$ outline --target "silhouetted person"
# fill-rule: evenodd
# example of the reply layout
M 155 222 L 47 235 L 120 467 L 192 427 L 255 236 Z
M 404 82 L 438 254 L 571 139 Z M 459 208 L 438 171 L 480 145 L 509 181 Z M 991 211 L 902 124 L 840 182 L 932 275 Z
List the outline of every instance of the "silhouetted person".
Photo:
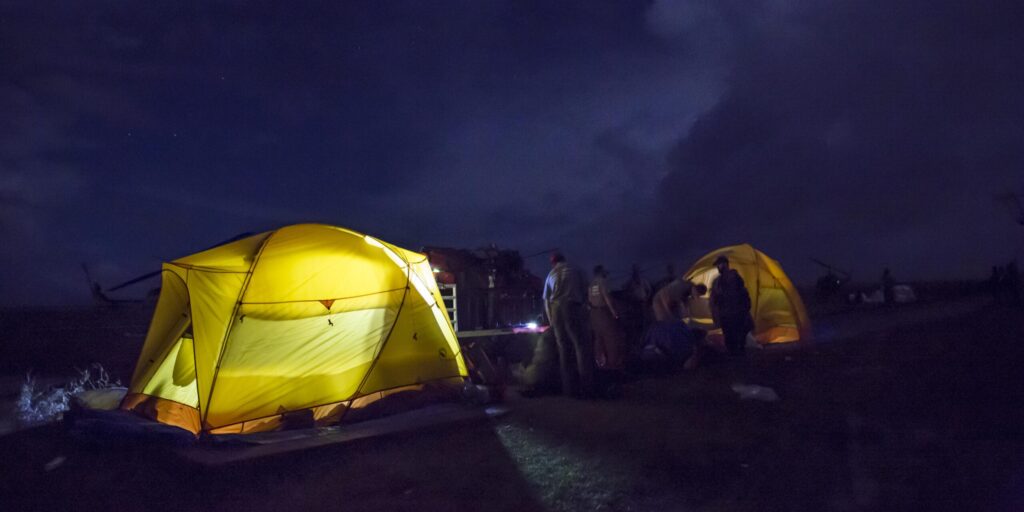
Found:
M 624 335 L 619 321 L 620 315 L 608 289 L 607 278 L 608 273 L 602 265 L 594 267 L 594 277 L 588 288 L 588 303 L 590 307 L 590 325 L 594 337 L 595 359 L 598 369 L 613 372 L 623 371 Z
M 1003 296 L 1002 291 L 1003 281 L 1001 269 L 999 266 L 992 266 L 992 271 L 987 284 L 988 284 L 989 291 L 992 296 L 994 303 L 999 304 L 1003 303 L 1002 296 Z
M 885 267 L 882 277 L 882 285 L 884 304 L 890 305 L 894 303 L 894 288 L 895 282 L 892 277 L 889 269 Z
M 1017 306 L 1021 306 L 1021 295 L 1019 275 L 1016 261 L 1014 260 L 1007 265 L 1004 271 L 1003 277 L 1007 303 Z
M 678 276 L 676 274 L 674 265 L 669 262 L 666 266 L 666 275 L 664 276 L 655 283 L 653 287 L 653 291 L 656 292 L 665 286 L 677 279 Z
M 620 323 L 623 327 L 627 346 L 627 358 L 631 361 L 638 360 L 642 348 L 641 343 L 644 333 L 651 323 L 653 319 L 650 307 L 653 291 L 653 287 L 649 281 L 643 277 L 639 266 L 634 263 L 631 268 L 631 274 L 629 280 L 623 285 L 622 296 L 625 300 L 625 308 L 620 313 Z
M 635 303 L 648 304 L 652 297 L 653 293 L 653 287 L 646 279 L 642 277 L 640 269 L 638 265 L 634 263 L 631 268 L 631 273 L 630 278 L 624 286 L 623 289 L 628 300 Z
M 730 354 L 734 356 L 744 356 L 747 335 L 753 327 L 753 323 L 750 312 L 751 300 L 742 278 L 736 270 L 730 268 L 728 259 L 724 256 L 720 256 L 715 261 L 715 265 L 720 274 L 711 285 L 710 303 L 713 320 L 722 329 L 726 347 Z
M 543 291 L 546 312 L 555 335 L 558 351 L 563 393 L 573 396 L 591 396 L 593 391 L 594 358 L 591 345 L 585 337 L 583 330 L 584 313 L 583 306 L 586 296 L 585 285 L 579 271 L 568 264 L 561 253 L 555 252 L 550 257 L 552 269 L 546 279 Z

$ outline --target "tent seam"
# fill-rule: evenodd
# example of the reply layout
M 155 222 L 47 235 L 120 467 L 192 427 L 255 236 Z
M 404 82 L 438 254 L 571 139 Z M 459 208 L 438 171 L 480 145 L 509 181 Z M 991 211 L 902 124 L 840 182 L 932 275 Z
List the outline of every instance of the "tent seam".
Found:
M 174 403 L 188 408 L 193 409 L 199 410 L 198 408 L 181 402 L 176 400 L 171 399 L 147 393 L 139 392 L 130 392 L 125 396 L 130 395 L 139 395 Z
M 754 266 L 757 273 L 756 284 L 756 291 L 757 297 L 754 303 L 754 310 L 753 319 L 754 326 L 751 330 L 756 333 L 756 325 L 760 308 L 761 298 L 761 270 L 760 266 L 762 262 L 761 261 L 760 255 L 757 250 L 752 247 L 754 246 L 749 246 L 754 255 Z
M 362 394 L 345 399 L 317 404 L 297 409 L 286 411 L 284 412 L 292 412 L 308 410 L 321 407 L 353 401 L 370 395 L 374 393 L 380 393 L 419 384 L 426 384 L 449 379 L 464 379 L 461 375 L 455 374 L 455 375 L 440 377 L 428 380 L 420 383 L 404 384 L 371 392 L 372 393 Z M 247 419 L 240 421 L 217 426 L 212 426 L 208 429 L 204 428 L 203 431 L 218 429 L 249 422 L 262 420 L 284 415 L 281 413 L 275 413 L 269 415 Z M 339 423 L 343 420 L 348 411 L 352 407 L 348 407 L 339 419 Z
M 279 230 L 273 230 L 262 243 L 246 275 L 246 277 L 241 287 L 230 317 L 230 322 L 226 331 L 222 338 L 221 349 L 215 362 L 215 367 L 207 400 L 207 406 L 205 410 L 200 410 L 201 415 L 200 424 L 201 429 L 208 415 L 216 381 L 222 360 L 227 350 L 228 341 L 232 330 L 235 324 L 235 318 L 242 304 L 242 299 L 251 281 L 256 266 L 266 247 L 269 243 L 273 236 L 277 234 Z M 198 366 L 197 368 L 197 378 L 198 376 Z
M 238 274 L 244 274 L 248 271 L 238 271 L 217 269 L 212 267 L 207 267 L 185 264 L 179 264 L 175 263 L 174 265 L 180 268 L 188 270 L 192 270 L 211 273 Z
M 318 302 L 324 300 L 332 300 L 336 301 L 367 297 L 387 293 L 395 292 L 401 290 L 407 289 L 407 287 L 400 287 L 402 288 L 397 288 L 379 291 L 365 294 L 350 296 L 321 299 L 300 299 L 285 301 L 250 302 L 245 301 L 241 301 L 242 304 L 253 305 L 264 305 L 287 304 L 311 302 Z
M 136 376 L 135 374 L 138 368 L 142 363 L 143 354 L 145 353 L 145 340 L 144 340 L 142 349 L 140 351 L 139 357 L 136 362 L 136 368 L 133 372 L 132 378 L 128 387 L 130 393 L 132 388 L 136 383 Z M 188 287 L 187 284 L 187 279 L 183 279 L 178 275 L 172 271 L 165 269 L 161 269 L 160 273 L 161 279 L 161 288 L 163 285 L 163 273 L 168 272 L 181 281 L 186 290 L 186 295 Z M 153 318 L 151 318 L 150 325 L 147 329 L 147 339 L 156 316 L 155 309 Z M 153 375 L 150 375 L 146 382 L 153 378 Z M 167 356 L 164 353 L 164 358 Z
M 359 394 L 375 368 L 389 341 L 399 320 L 406 301 L 409 295 L 408 293 L 410 284 L 410 274 L 412 270 L 411 266 L 406 258 L 407 280 L 401 302 L 396 313 L 395 319 L 384 340 L 381 344 L 380 349 L 356 389 L 356 394 Z M 347 410 L 342 417 L 347 414 Z
M 194 321 L 195 317 L 193 310 L 193 303 L 191 299 L 191 294 L 188 285 L 188 278 L 191 272 L 189 269 L 186 269 L 186 293 L 188 294 L 189 306 L 189 312 L 190 316 L 189 323 L 192 328 L 193 332 L 192 340 L 193 370 L 196 379 L 197 407 L 197 411 L 202 417 L 202 405 L 199 381 L 198 366 L 198 362 L 196 358 L 196 346 Z M 200 430 L 202 426 L 200 420 Z

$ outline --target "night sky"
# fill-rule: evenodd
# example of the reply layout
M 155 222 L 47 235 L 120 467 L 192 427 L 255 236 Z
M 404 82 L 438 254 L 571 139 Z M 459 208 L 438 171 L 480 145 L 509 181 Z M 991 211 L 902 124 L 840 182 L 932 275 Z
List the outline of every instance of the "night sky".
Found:
M 605 263 L 620 276 L 636 260 L 656 279 L 670 260 L 681 270 L 698 256 L 721 245 L 750 242 L 779 260 L 797 282 L 811 282 L 818 273 L 809 256 L 833 262 L 863 281 L 876 281 L 887 265 L 898 279 L 983 278 L 991 265 L 1024 256 L 1024 231 L 997 194 L 1024 193 L 1024 10 L 1019 1 L 771 0 L 363 2 L 0 2 L 0 305 L 86 303 L 90 297 L 80 263 L 87 263 L 99 281 L 108 286 L 236 235 L 304 221 L 343 225 L 416 250 L 425 245 L 474 248 L 491 242 L 530 254 L 557 246 L 581 266 Z M 547 264 L 540 256 L 529 261 L 541 273 Z

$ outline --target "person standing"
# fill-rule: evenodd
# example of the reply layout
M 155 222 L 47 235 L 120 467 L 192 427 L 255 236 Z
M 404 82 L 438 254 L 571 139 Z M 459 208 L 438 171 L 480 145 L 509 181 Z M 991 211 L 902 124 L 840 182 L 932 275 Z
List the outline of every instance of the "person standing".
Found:
M 626 284 L 623 289 L 630 301 L 641 303 L 646 305 L 651 299 L 653 292 L 652 285 L 642 276 L 641 271 L 638 265 L 634 263 L 631 267 L 631 275 L 629 280 Z
M 653 287 L 653 291 L 656 292 L 665 286 L 671 283 L 676 280 L 678 276 L 676 274 L 674 265 L 670 263 L 666 263 L 666 275 L 656 282 Z
M 653 288 L 650 282 L 643 277 L 639 265 L 633 263 L 630 278 L 622 288 L 622 295 L 625 299 L 625 311 L 620 311 L 620 324 L 622 328 L 626 345 L 625 356 L 631 363 L 639 359 L 643 336 L 653 320 L 651 309 L 651 301 L 653 294 Z
M 742 278 L 736 270 L 730 268 L 728 259 L 724 256 L 719 256 L 714 263 L 720 274 L 711 285 L 710 303 L 713 320 L 722 329 L 726 347 L 729 353 L 734 356 L 743 356 L 745 352 L 746 338 L 753 326 L 750 309 L 751 305 L 750 297 Z
M 1006 284 L 1007 302 L 1014 306 L 1021 306 L 1021 294 L 1019 273 L 1016 260 L 1007 264 L 1003 274 L 1003 278 Z
M 895 282 L 892 276 L 889 268 L 885 268 L 882 277 L 882 287 L 884 304 L 889 305 L 894 304 L 894 288 Z
M 594 336 L 595 360 L 598 369 L 613 372 L 621 371 L 623 367 L 624 336 L 619 322 L 620 316 L 615 304 L 611 297 L 608 289 L 607 280 L 608 273 L 602 265 L 597 265 L 594 269 L 594 277 L 588 288 L 588 303 L 590 307 L 590 320 L 591 330 Z
M 550 325 L 554 332 L 558 350 L 563 394 L 588 397 L 593 394 L 593 379 L 594 359 L 592 346 L 585 337 L 583 330 L 583 305 L 586 295 L 583 279 L 578 270 L 567 263 L 565 257 L 560 252 L 554 252 L 550 258 L 552 269 L 546 278 L 542 296 Z
M 1002 295 L 1001 291 L 1002 283 L 1002 274 L 1000 266 L 993 266 L 990 277 L 988 281 L 988 285 L 989 291 L 995 304 L 1002 304 Z

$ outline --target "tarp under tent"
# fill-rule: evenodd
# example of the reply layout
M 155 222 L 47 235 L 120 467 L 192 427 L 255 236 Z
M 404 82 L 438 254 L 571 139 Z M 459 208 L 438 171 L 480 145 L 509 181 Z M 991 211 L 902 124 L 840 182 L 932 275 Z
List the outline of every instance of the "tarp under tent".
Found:
M 743 279 L 751 299 L 751 314 L 754 321 L 753 337 L 761 344 L 784 343 L 810 339 L 811 327 L 805 307 L 796 289 L 777 262 L 748 244 L 723 247 L 711 252 L 699 259 L 683 277 L 697 284 L 705 284 L 709 290 L 719 274 L 713 262 L 720 256 L 725 256 L 730 261 L 730 267 L 736 270 Z M 707 294 L 691 303 L 691 322 L 711 331 L 710 336 L 720 335 L 720 331 L 713 325 L 709 303 L 709 295 Z
M 274 430 L 295 423 L 295 417 L 316 425 L 333 424 L 385 396 L 412 390 L 453 389 L 467 377 L 467 368 L 426 256 L 348 229 L 318 224 L 299 224 L 255 235 L 163 264 L 160 296 L 129 389 L 121 408 L 198 434 L 244 433 Z

